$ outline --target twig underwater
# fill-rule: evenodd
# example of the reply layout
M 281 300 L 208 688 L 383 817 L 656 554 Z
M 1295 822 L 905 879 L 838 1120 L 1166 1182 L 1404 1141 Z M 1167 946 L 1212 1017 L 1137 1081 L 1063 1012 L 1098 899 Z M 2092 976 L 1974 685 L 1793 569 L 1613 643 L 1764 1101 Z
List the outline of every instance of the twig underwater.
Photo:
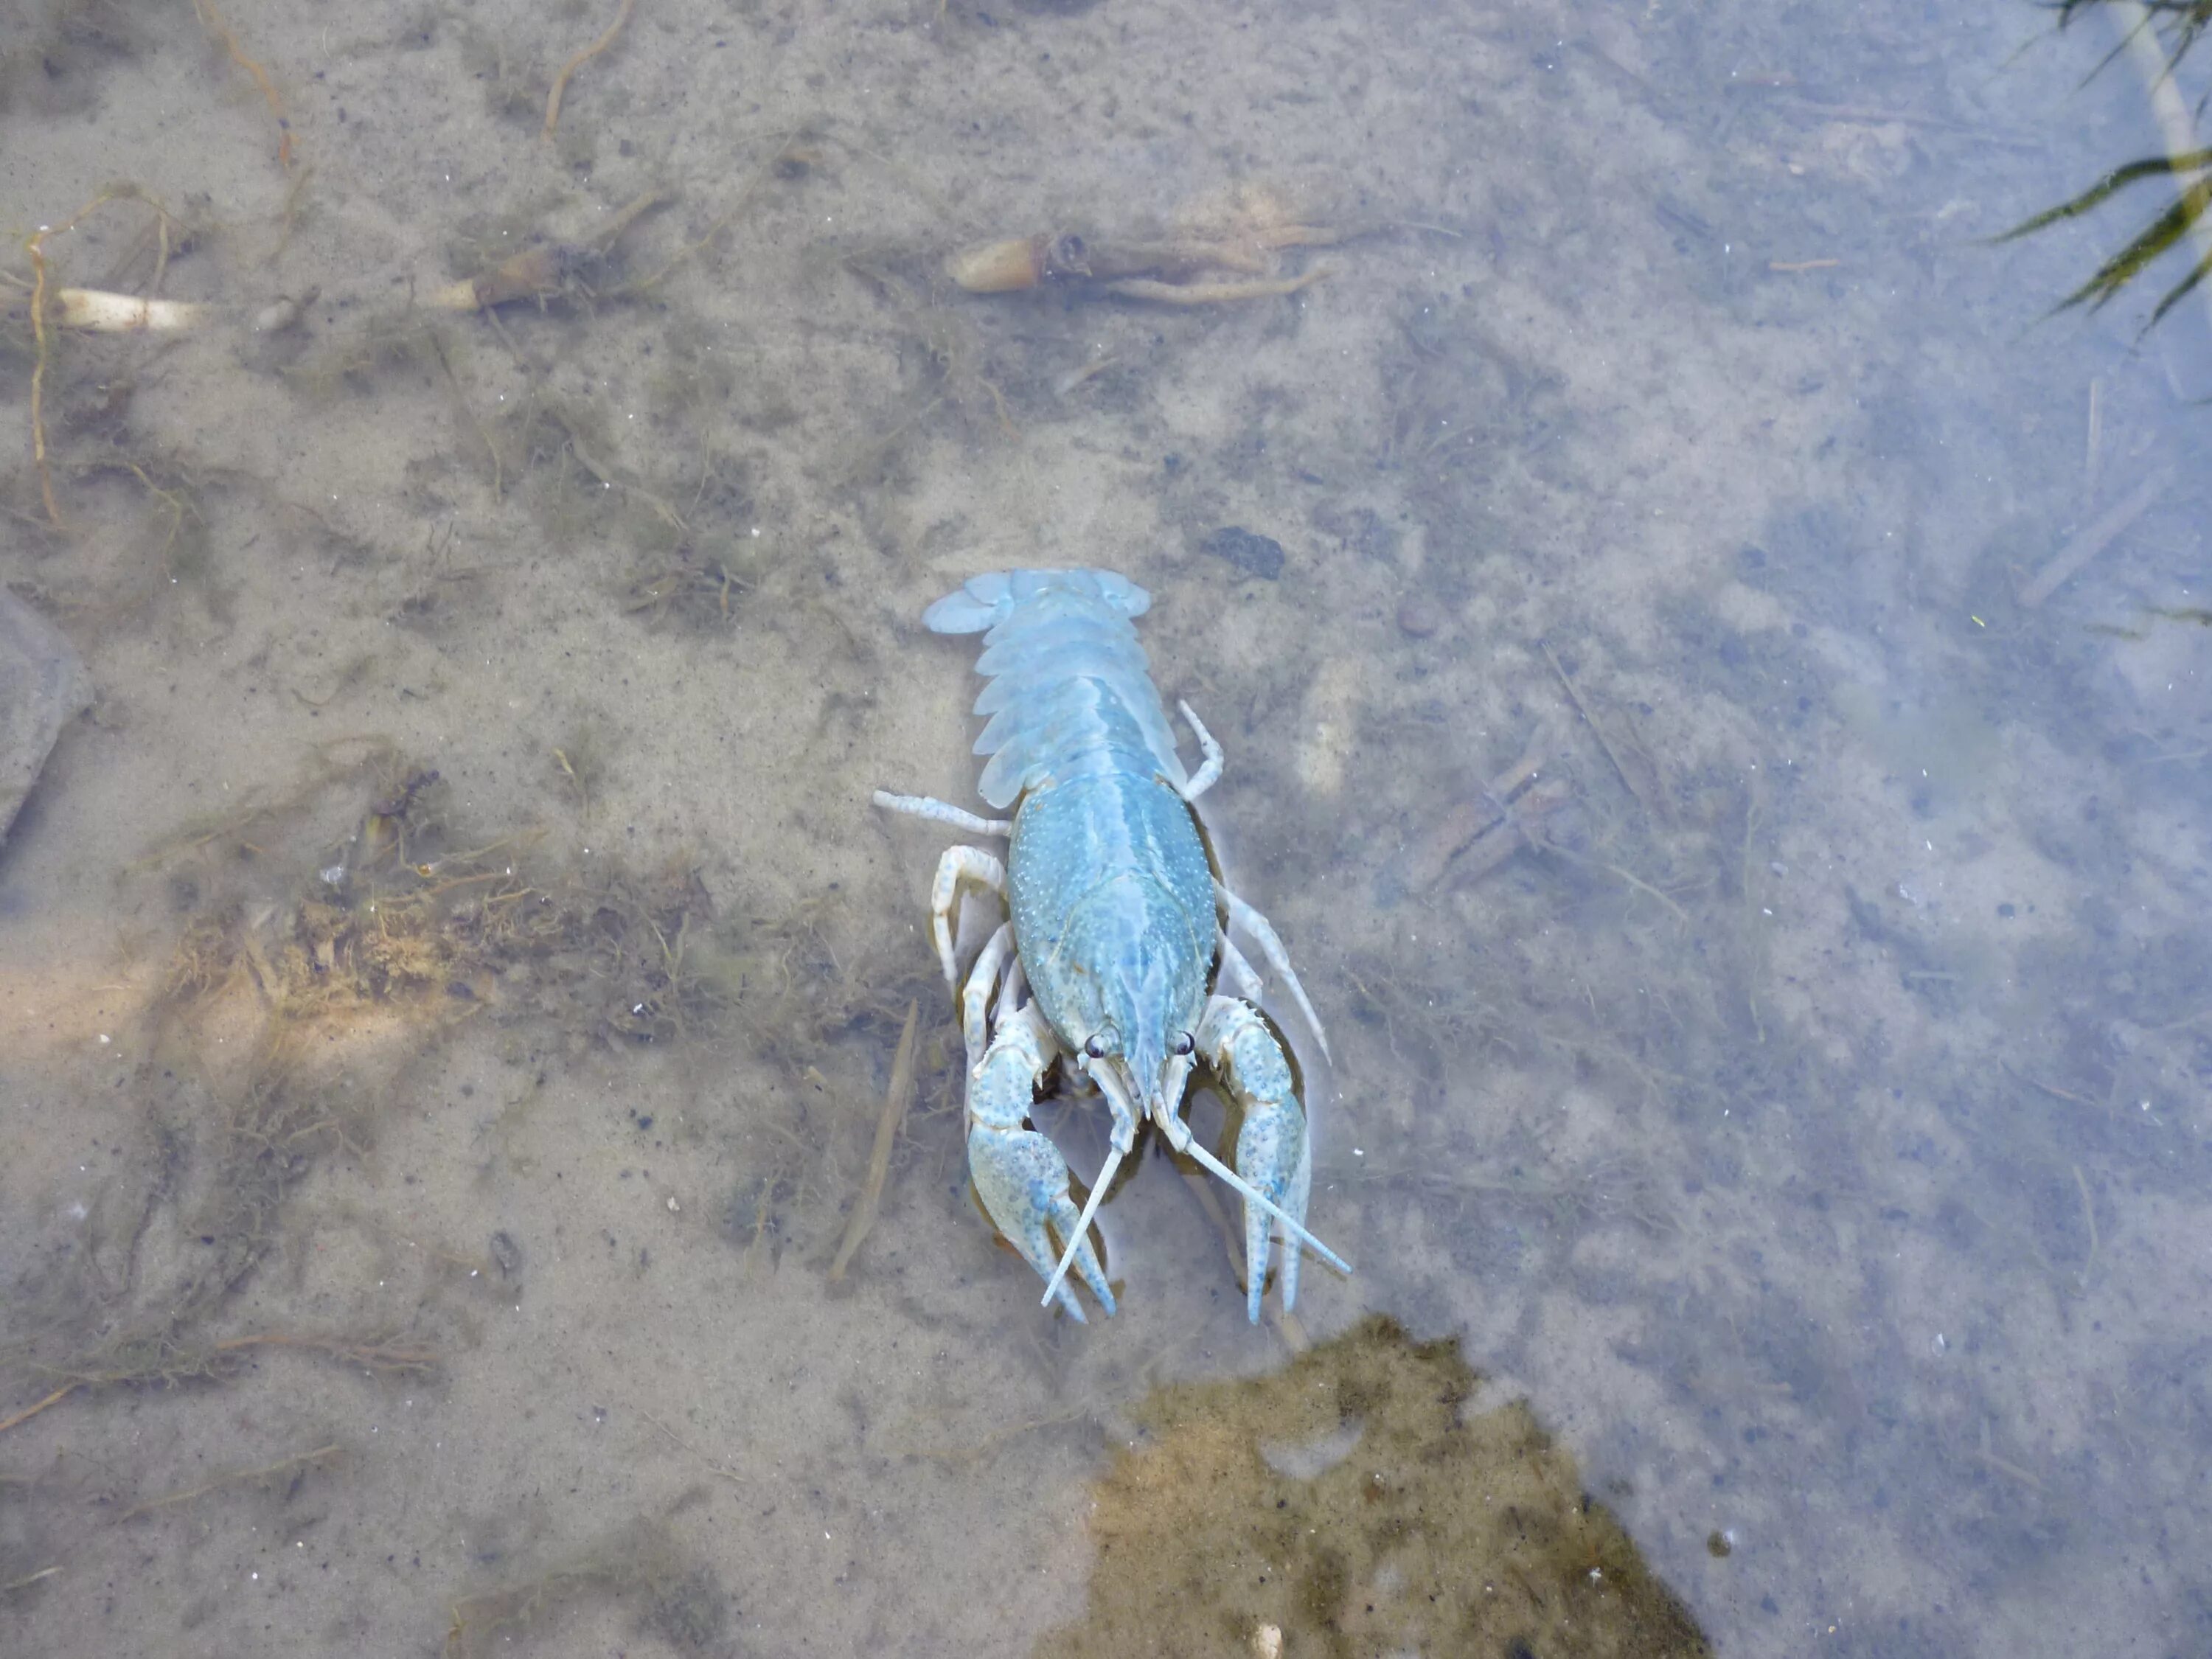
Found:
M 200 22 L 225 48 L 232 62 L 252 78 L 264 98 L 279 131 L 277 161 L 288 173 L 292 167 L 292 137 L 290 124 L 280 96 L 264 66 L 245 52 L 235 33 L 211 0 L 193 0 L 194 13 Z
M 2130 493 L 2075 534 L 2019 592 L 2018 602 L 2024 610 L 2040 607 L 2053 593 L 2100 555 L 2150 508 L 2173 481 L 2170 467 L 2155 466 Z
M 52 344 L 46 303 L 49 279 L 45 246 L 49 239 L 71 232 L 98 210 L 116 201 L 136 200 L 154 209 L 161 252 L 155 269 L 155 286 L 167 267 L 170 224 L 177 222 L 161 202 L 134 185 L 118 185 L 100 191 L 59 226 L 42 227 L 27 239 L 25 246 L 34 273 L 29 302 L 34 343 L 34 358 L 29 392 L 29 414 L 33 441 L 34 466 L 49 523 L 58 529 L 65 523 L 53 488 L 44 414 L 45 386 L 51 357 Z
M 1534 822 L 1569 804 L 1573 792 L 1565 779 L 1542 776 L 1549 760 L 1544 738 L 1534 737 L 1520 758 L 1474 793 L 1462 795 L 1376 878 L 1374 889 L 1376 903 L 1386 907 L 1430 892 L 1449 876 L 1455 887 L 1479 879 L 1534 841 L 1529 832 Z
M 878 1119 L 867 1174 L 860 1196 L 828 1275 L 830 1283 L 841 1283 L 853 1258 L 872 1227 L 878 1214 L 896 1139 L 915 1092 L 915 1058 L 919 1000 L 910 1000 L 894 1060 L 882 1111 Z
M 616 17 L 610 27 L 589 46 L 569 58 L 556 74 L 549 94 L 542 140 L 550 143 L 554 140 L 565 89 L 570 79 L 582 66 L 612 46 L 626 26 L 635 9 L 637 0 L 623 0 Z
M 1325 263 L 1288 275 L 1279 275 L 1279 256 L 1288 249 L 1340 245 L 1348 234 L 1331 227 L 1303 222 L 1285 201 L 1269 190 L 1251 185 L 1224 199 L 1195 202 L 1185 208 L 1176 228 L 1163 234 L 1091 237 L 1062 229 L 966 246 L 947 258 L 945 273 L 964 292 L 991 295 L 1057 287 L 1084 297 L 1111 297 L 1185 307 L 1294 295 L 1334 272 Z
M 161 1510 L 176 1506 L 229 1486 L 260 1483 L 282 1475 L 294 1475 L 342 1457 L 345 1450 L 342 1444 L 335 1442 L 261 1466 L 227 1471 L 193 1486 L 139 1503 L 116 1517 L 120 1523 Z
M 65 1380 L 39 1401 L 0 1422 L 0 1434 L 14 1429 L 80 1392 L 153 1382 L 166 1387 L 223 1377 L 247 1352 L 276 1347 L 313 1353 L 374 1373 L 402 1375 L 429 1373 L 440 1360 L 435 1352 L 377 1339 L 271 1331 L 198 1344 L 176 1341 L 168 1332 L 109 1345 L 106 1352 L 122 1363 L 99 1364 L 97 1355 L 47 1371 Z

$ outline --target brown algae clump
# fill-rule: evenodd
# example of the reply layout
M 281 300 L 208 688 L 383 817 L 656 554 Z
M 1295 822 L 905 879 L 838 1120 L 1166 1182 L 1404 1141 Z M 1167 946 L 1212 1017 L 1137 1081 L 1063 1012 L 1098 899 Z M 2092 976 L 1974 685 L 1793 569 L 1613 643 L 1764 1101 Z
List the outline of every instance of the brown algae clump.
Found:
M 1462 1407 L 1478 1381 L 1451 1340 L 1418 1345 L 1389 1318 L 1375 1316 L 1269 1377 L 1165 1388 L 1135 1410 L 1148 1442 L 1118 1455 L 1097 1487 L 1091 1530 L 1098 1549 L 1085 1620 L 1046 1637 L 1038 1652 L 1057 1656 L 1242 1653 L 1272 1647 L 1286 1655 L 1559 1654 L 1596 1659 L 1686 1659 L 1711 1650 L 1686 1609 L 1649 1570 L 1616 1519 L 1583 1492 L 1576 1467 L 1519 1401 L 1472 1417 Z

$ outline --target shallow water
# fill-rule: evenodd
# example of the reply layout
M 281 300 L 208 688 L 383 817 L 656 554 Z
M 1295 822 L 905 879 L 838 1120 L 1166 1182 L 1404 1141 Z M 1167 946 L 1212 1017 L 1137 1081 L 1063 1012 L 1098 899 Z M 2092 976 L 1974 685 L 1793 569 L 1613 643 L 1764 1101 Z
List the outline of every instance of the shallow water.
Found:
M 2109 18 L 2019 5 L 1171 8 L 1132 1 L 713 7 L 647 0 L 545 114 L 556 74 L 615 20 L 614 6 L 112 8 L 11 0 L 0 14 L 0 210 L 9 276 L 216 303 L 190 336 L 35 338 L 22 289 L 1 286 L 2 575 L 82 653 L 98 702 L 64 732 L 0 860 L 0 1647 L 8 1652 L 1021 1653 L 1086 1617 L 1094 1489 L 1164 1385 L 1262 1375 L 1376 1312 L 1460 1346 L 1485 1410 L 1522 1398 L 1722 1654 L 2192 1653 L 2212 1646 L 2212 1134 L 2204 433 L 2212 347 L 2196 295 L 2145 332 L 2163 266 L 2099 311 L 2046 314 L 2169 200 L 2157 183 L 2022 240 L 1990 240 L 2162 142 Z M 919 629 L 922 606 L 976 570 L 1078 562 L 1122 569 L 1155 595 L 1141 630 L 1163 690 L 1190 699 L 1228 750 L 1206 819 L 1235 884 L 1283 930 L 1336 1050 L 1306 1060 L 1319 1159 L 1310 1220 L 1358 1272 L 1308 1271 L 1297 1321 L 1252 1328 L 1214 1220 L 1159 1158 L 1106 1212 L 1121 1316 L 1063 1325 L 967 1197 L 953 1026 L 926 927 L 939 831 L 871 808 L 876 786 L 970 799 L 972 653 Z M 967 246 L 1071 228 L 1106 250 L 1170 228 L 1297 291 L 1189 306 L 1135 294 L 962 292 L 945 261 Z M 917 1084 L 872 1228 L 834 1284 L 908 1003 L 918 1004 Z M 477 315 L 430 300 L 546 236 L 561 289 Z M 1044 1115 L 1085 1170 L 1103 1138 L 1079 1103 Z M 1304 1650 L 1382 1651 L 1320 1613 Z

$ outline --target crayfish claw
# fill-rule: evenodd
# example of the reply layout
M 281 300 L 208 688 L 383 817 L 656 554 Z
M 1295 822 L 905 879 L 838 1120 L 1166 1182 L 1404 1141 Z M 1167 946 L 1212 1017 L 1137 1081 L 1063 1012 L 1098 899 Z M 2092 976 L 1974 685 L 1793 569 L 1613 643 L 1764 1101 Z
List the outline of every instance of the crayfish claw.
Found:
M 1256 1325 L 1260 1318 L 1274 1237 L 1280 1228 L 1285 1250 L 1280 1273 L 1285 1311 L 1295 1307 L 1304 1245 L 1310 1241 L 1328 1260 L 1345 1265 L 1304 1229 L 1311 1176 L 1309 1128 L 1287 1056 L 1270 1024 L 1254 1006 L 1239 999 L 1218 995 L 1211 1001 L 1197 1041 L 1231 1098 L 1237 1130 L 1231 1182 L 1244 1193 L 1248 1316 Z
M 1310 1170 L 1305 1117 L 1294 1097 L 1261 1103 L 1247 1110 L 1237 1140 L 1235 1168 L 1252 1188 L 1303 1227 L 1310 1193 Z M 1258 1324 L 1277 1220 L 1268 1211 L 1248 1200 L 1244 1206 L 1249 1320 Z M 1283 1308 L 1287 1312 L 1295 1308 L 1303 1252 L 1300 1239 L 1285 1234 L 1280 1273 Z
M 970 1131 L 969 1140 L 971 1177 L 984 1210 L 1001 1235 L 1045 1280 L 1052 1280 L 1066 1242 L 1078 1237 L 1081 1216 L 1070 1194 L 1067 1164 L 1055 1146 L 1042 1133 L 1027 1129 L 1004 1130 L 979 1122 Z M 1075 1251 L 1072 1269 L 1110 1316 L 1116 1304 L 1095 1248 L 1085 1235 Z M 1079 1322 L 1087 1322 L 1071 1286 L 1063 1280 L 1056 1287 L 1054 1302 Z
M 1111 1316 L 1115 1305 L 1101 1263 L 1070 1194 L 1069 1168 L 1054 1144 L 1027 1122 L 1036 1083 L 1048 1066 L 1054 1043 L 1051 1030 L 1032 1003 L 1009 1015 L 993 1036 L 982 1061 L 970 1073 L 967 1103 L 968 1141 L 971 1181 L 984 1212 L 1002 1236 L 1052 1287 L 1052 1300 L 1080 1323 L 1085 1319 L 1071 1288 L 1059 1275 L 1061 1252 L 1069 1240 L 1079 1241 L 1068 1266 Z

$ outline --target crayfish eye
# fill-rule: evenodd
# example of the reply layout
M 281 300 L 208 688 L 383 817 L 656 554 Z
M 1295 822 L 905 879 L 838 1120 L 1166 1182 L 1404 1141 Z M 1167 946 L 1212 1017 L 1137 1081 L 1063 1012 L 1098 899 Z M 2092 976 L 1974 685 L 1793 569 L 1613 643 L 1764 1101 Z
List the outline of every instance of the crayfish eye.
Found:
M 1179 1035 L 1171 1047 L 1171 1054 L 1178 1057 L 1188 1056 L 1194 1053 L 1195 1045 L 1194 1035 L 1187 1031 Z
M 1091 1059 L 1097 1060 L 1104 1058 L 1107 1052 L 1105 1045 L 1100 1037 L 1094 1035 L 1085 1042 L 1085 1052 Z

